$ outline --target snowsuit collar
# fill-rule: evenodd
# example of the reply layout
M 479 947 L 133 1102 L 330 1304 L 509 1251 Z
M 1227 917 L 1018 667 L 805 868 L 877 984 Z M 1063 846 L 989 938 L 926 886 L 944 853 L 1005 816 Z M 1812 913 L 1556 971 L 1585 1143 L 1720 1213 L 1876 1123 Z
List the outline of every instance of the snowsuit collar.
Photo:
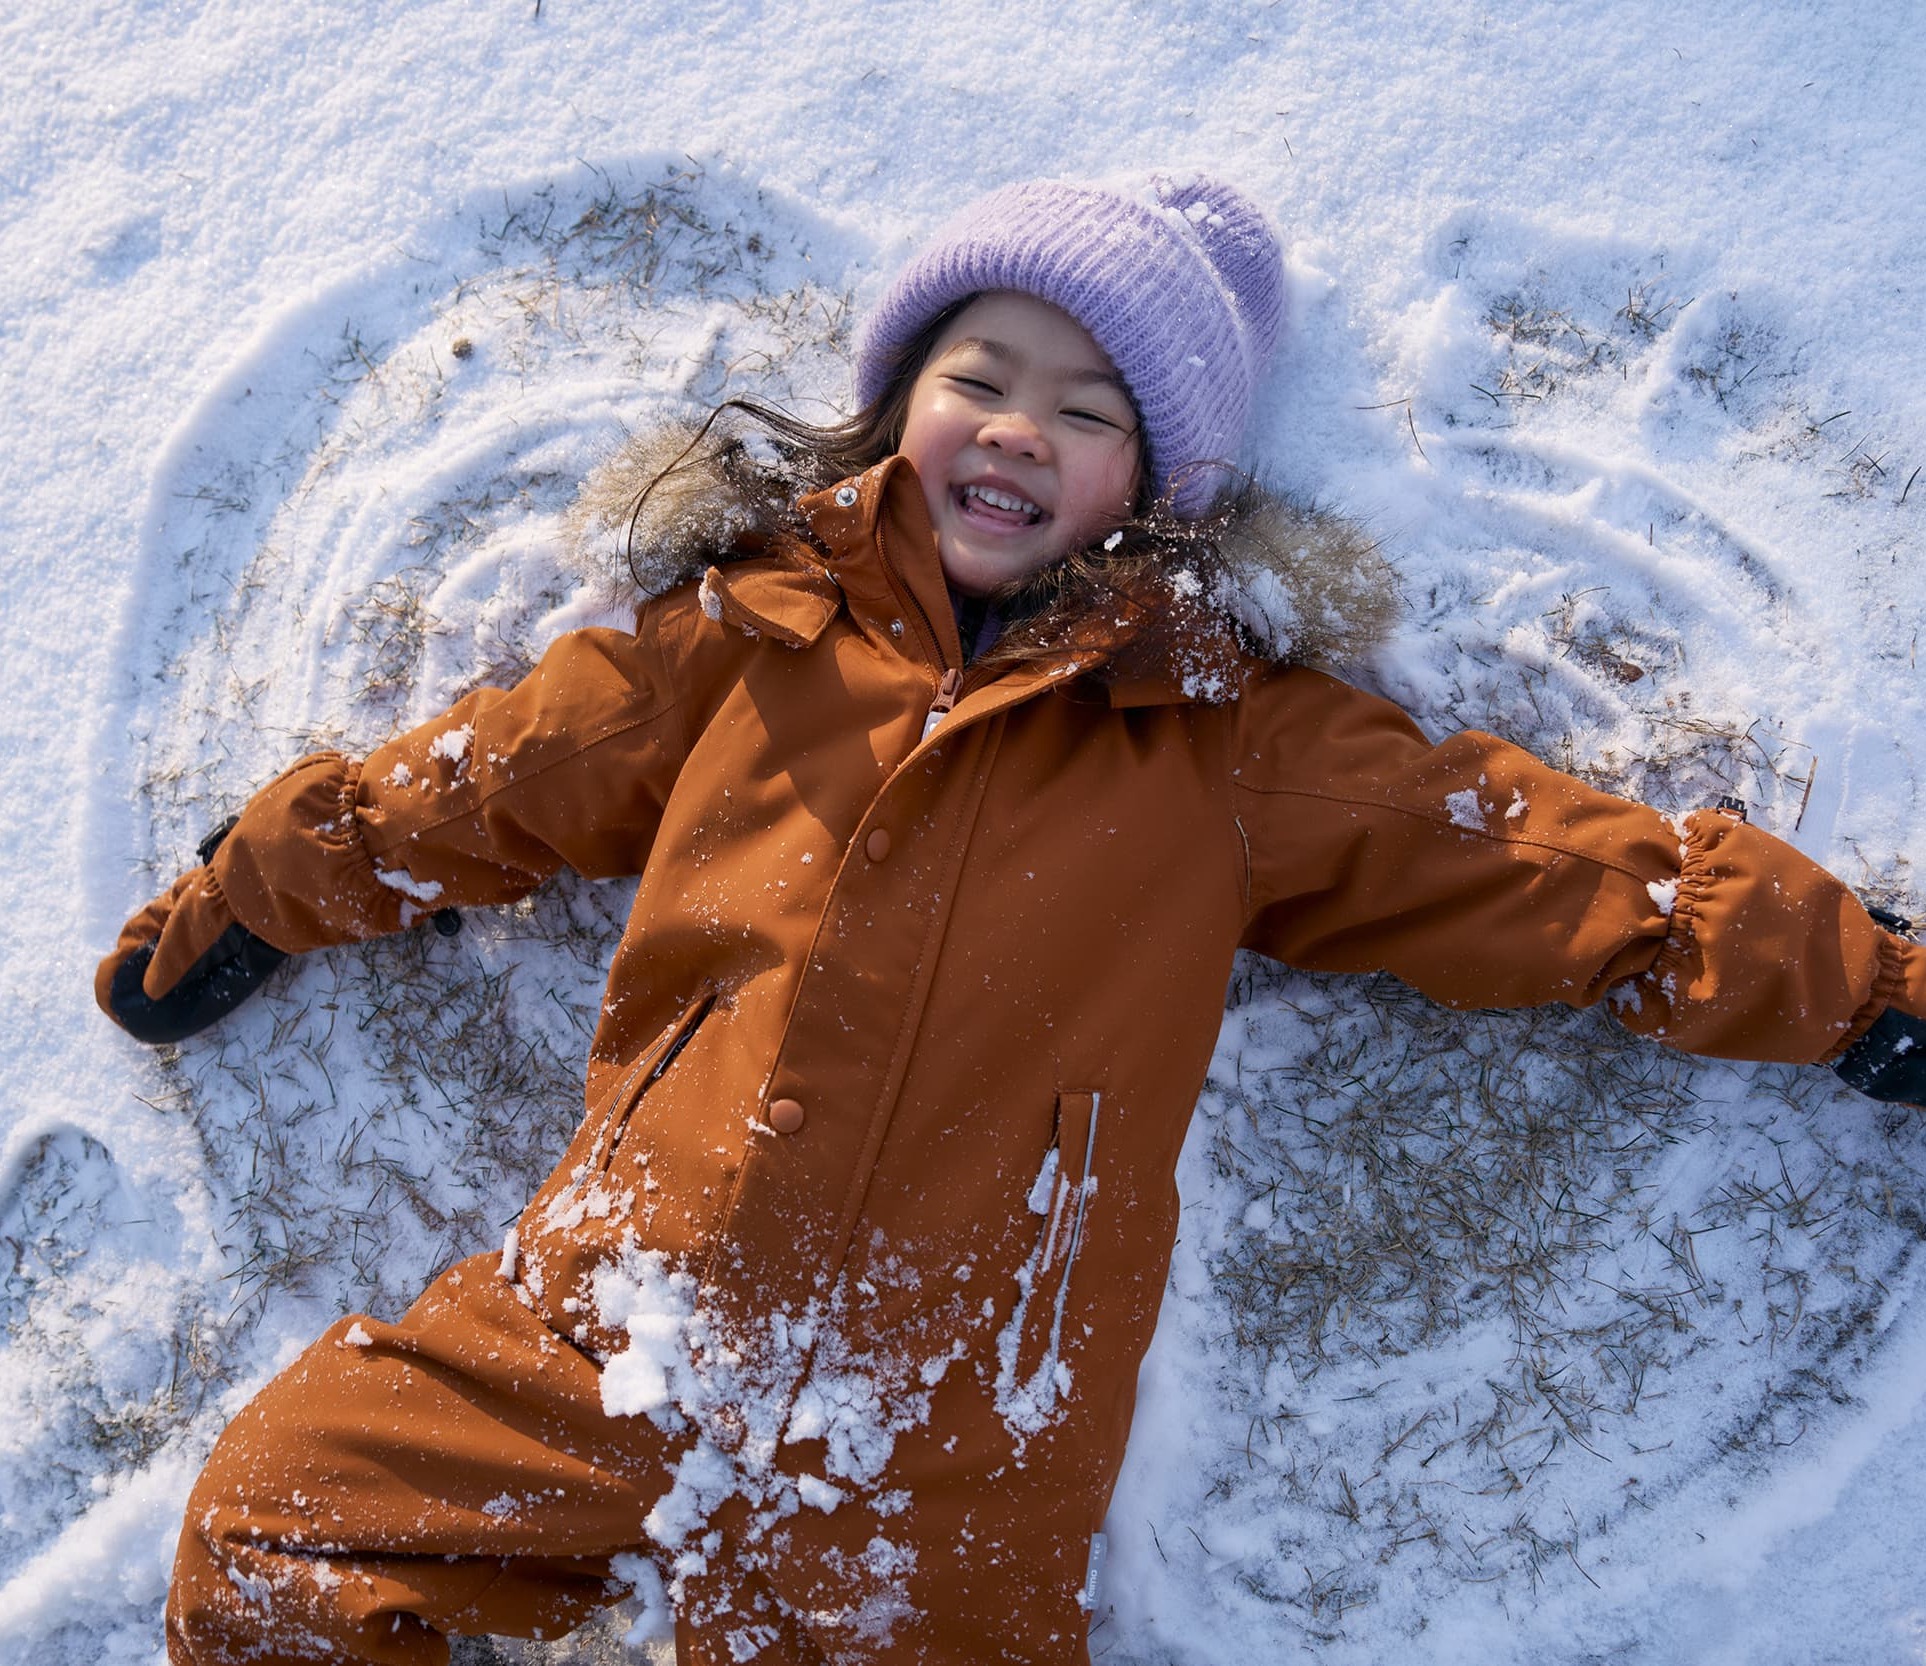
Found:
M 802 498 L 797 506 L 814 537 L 820 541 L 839 583 L 855 593 L 875 597 L 893 593 L 908 604 L 914 623 L 935 647 L 943 667 L 962 667 L 963 653 L 920 482 L 905 458 L 893 457 L 852 478 Z
M 702 603 L 710 616 L 798 648 L 813 646 L 853 595 L 864 600 L 908 603 L 945 666 L 960 663 L 961 653 L 928 519 L 914 475 L 900 459 L 894 459 L 798 501 L 803 534 L 776 538 L 756 549 L 757 559 L 720 559 L 702 575 Z
M 757 560 L 712 565 L 702 579 L 703 606 L 718 618 L 797 648 L 812 646 L 847 603 L 847 597 L 904 604 L 944 668 L 963 666 L 963 651 L 923 494 L 912 466 L 900 455 L 798 501 L 807 536 L 775 540 Z M 1117 708 L 1188 702 L 1207 692 L 1204 680 L 1151 673 L 1101 675 L 1139 620 L 1126 614 L 1100 633 L 1089 620 L 1075 637 L 1016 673 L 1026 687 L 1057 683 L 1075 697 L 1099 699 Z M 1228 630 L 1203 649 L 1220 662 L 1207 687 L 1218 698 L 1229 697 L 1267 661 L 1243 648 Z
M 782 488 L 794 466 L 764 462 L 742 438 L 705 443 L 692 428 L 670 426 L 637 435 L 588 478 L 569 518 L 573 554 L 613 610 L 702 577 L 708 607 L 727 606 L 738 623 L 798 646 L 817 640 L 842 604 L 838 587 L 876 602 L 895 595 L 938 670 L 963 662 L 926 508 L 910 465 L 898 456 L 797 499 Z M 1123 595 L 1043 616 L 1051 627 L 1023 647 L 1015 666 L 1001 641 L 992 652 L 1007 674 L 1035 670 L 1082 697 L 1128 706 L 1234 699 L 1254 668 L 1281 662 L 1336 668 L 1355 665 L 1374 650 L 1396 617 L 1396 579 L 1374 542 L 1345 519 L 1253 486 L 1213 530 L 1218 571 L 1187 572 L 1183 549 L 1137 568 Z

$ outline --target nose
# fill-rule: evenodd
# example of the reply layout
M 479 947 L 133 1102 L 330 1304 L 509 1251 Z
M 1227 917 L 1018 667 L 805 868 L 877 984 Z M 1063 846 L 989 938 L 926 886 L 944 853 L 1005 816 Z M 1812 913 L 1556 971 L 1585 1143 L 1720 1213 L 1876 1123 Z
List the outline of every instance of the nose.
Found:
M 1028 412 L 1019 406 L 1006 406 L 987 415 L 979 432 L 979 443 L 1009 455 L 1020 456 L 1033 461 L 1047 461 L 1049 452 L 1048 440 L 1042 428 Z

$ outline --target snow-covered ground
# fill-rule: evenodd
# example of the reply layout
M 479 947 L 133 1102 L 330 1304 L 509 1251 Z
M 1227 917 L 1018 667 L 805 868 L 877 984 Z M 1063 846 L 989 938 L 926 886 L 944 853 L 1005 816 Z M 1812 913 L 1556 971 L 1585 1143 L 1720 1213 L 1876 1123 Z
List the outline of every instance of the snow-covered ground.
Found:
M 565 1131 L 620 889 L 572 885 L 465 931 L 318 957 L 227 1026 L 170 1055 L 137 1048 L 93 1012 L 88 980 L 121 919 L 189 859 L 197 836 L 316 736 L 369 745 L 589 614 L 560 532 L 573 484 L 626 429 L 730 389 L 840 398 L 839 343 L 894 261 L 967 195 L 1017 176 L 1192 163 L 1238 177 L 1286 228 L 1293 309 L 1255 454 L 1271 478 L 1362 519 L 1403 572 L 1406 623 L 1365 676 L 1441 731 L 1474 722 L 1669 808 L 1736 793 L 1759 819 L 1883 900 L 1909 902 L 1921 837 L 1918 553 L 1926 514 L 1926 48 L 1909 5 L 1740 3 L 1075 0 L 1053 8 L 373 0 L 355 7 L 29 3 L 0 17 L 0 588 L 8 1047 L 0 1072 L 0 1658 L 150 1662 L 179 1502 L 223 1418 L 337 1311 L 393 1312 L 449 1256 L 494 1242 Z M 1183 1171 L 1187 1223 L 1111 1526 L 1111 1578 L 1092 1647 L 1105 1662 L 1910 1661 L 1926 1658 L 1926 1304 L 1914 1253 L 1926 1228 L 1926 1132 L 1809 1072 L 1694 1065 L 1624 1041 L 1593 1015 L 1445 1016 L 1378 982 L 1316 980 L 1244 967 Z

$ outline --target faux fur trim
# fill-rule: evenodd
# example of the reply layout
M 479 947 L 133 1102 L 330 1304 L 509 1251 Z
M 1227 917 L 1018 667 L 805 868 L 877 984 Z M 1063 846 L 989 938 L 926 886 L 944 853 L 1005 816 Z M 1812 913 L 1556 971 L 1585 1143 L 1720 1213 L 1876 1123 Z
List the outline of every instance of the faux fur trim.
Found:
M 1174 615 L 1195 619 L 1201 605 L 1264 658 L 1320 666 L 1355 665 L 1383 641 L 1400 610 L 1396 575 L 1379 548 L 1353 521 L 1252 484 L 1199 532 L 1210 543 L 1207 561 L 1155 546 L 1115 583 L 1144 603 L 1163 592 Z M 775 447 L 752 433 L 697 444 L 694 426 L 672 425 L 633 436 L 587 477 L 567 518 L 573 562 L 608 604 L 636 604 L 700 576 L 707 566 L 763 550 L 772 538 L 797 529 L 788 505 L 823 482 L 796 478 Z M 1074 586 L 1063 598 L 1070 610 L 1034 634 L 1040 654 L 1078 627 Z M 658 482 L 637 515 L 635 502 L 651 480 Z
M 1232 520 L 1217 542 L 1226 570 L 1213 598 L 1258 651 L 1273 659 L 1320 666 L 1356 663 L 1376 648 L 1392 630 L 1401 605 L 1396 573 L 1380 548 L 1355 522 L 1255 485 L 1237 502 Z
M 712 564 L 754 551 L 785 524 L 773 506 L 790 498 L 772 450 L 759 457 L 751 439 L 699 444 L 694 425 L 674 424 L 633 435 L 589 473 L 566 517 L 571 561 L 605 601 L 639 603 L 698 577 Z M 638 514 L 636 501 L 653 480 L 656 484 Z

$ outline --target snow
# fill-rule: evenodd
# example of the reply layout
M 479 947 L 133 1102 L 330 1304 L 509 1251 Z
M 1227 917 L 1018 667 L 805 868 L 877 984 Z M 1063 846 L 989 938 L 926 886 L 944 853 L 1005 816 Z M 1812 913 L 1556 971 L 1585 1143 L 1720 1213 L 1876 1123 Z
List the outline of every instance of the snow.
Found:
M 830 1513 L 843 1501 L 844 1495 L 840 1489 L 817 1477 L 806 1475 L 798 1478 L 797 1489 L 799 1496 L 804 1505 Z
M 612 1416 L 647 1415 L 665 1429 L 678 1428 L 677 1404 L 694 1413 L 702 1409 L 701 1387 L 695 1383 L 689 1328 L 694 1317 L 694 1281 L 688 1274 L 675 1270 L 661 1254 L 651 1252 L 604 1276 L 598 1296 L 599 1313 L 611 1327 L 627 1333 L 626 1347 L 609 1362 L 601 1377 L 603 1407 Z
M 428 750 L 431 757 L 444 759 L 458 766 L 466 757 L 473 742 L 474 734 L 473 724 L 463 724 L 445 731 L 431 743 Z
M 645 1416 L 674 1442 L 669 1489 L 651 1502 L 639 1529 L 665 1552 L 682 1552 L 666 1592 L 680 1603 L 689 1577 L 706 1569 L 716 1512 L 730 1499 L 746 1499 L 750 1513 L 734 1531 L 747 1546 L 779 1542 L 780 1525 L 801 1507 L 832 1513 L 853 1491 L 874 1496 L 899 1434 L 928 1420 L 929 1394 L 950 1363 L 942 1358 L 917 1368 L 906 1351 L 885 1358 L 856 1350 L 847 1339 L 844 1319 L 850 1301 L 876 1295 L 875 1287 L 841 1280 L 827 1298 L 799 1318 L 782 1312 L 761 1317 L 761 1331 L 747 1338 L 728 1332 L 696 1301 L 696 1281 L 659 1252 L 631 1247 L 594 1276 L 593 1303 L 600 1324 L 623 1338 L 601 1373 L 603 1407 L 613 1417 Z M 824 1623 L 867 1635 L 906 1613 L 901 1577 L 914 1560 L 866 1566 L 870 1579 L 852 1577 L 848 1595 L 861 1598 L 847 1614 Z M 781 1447 L 820 1441 L 824 1474 L 785 1471 L 778 1463 Z M 895 1494 L 885 1491 L 883 1514 L 900 1513 Z
M 1444 804 L 1451 824 L 1463 829 L 1482 832 L 1487 828 L 1486 816 L 1488 808 L 1481 800 L 1477 788 L 1466 788 L 1446 794 Z
M 0 513 L 8 934 L 0 981 L 17 1040 L 0 1071 L 0 1655 L 58 1663 L 150 1662 L 180 1503 L 215 1432 L 266 1378 L 343 1311 L 391 1316 L 452 1256 L 491 1248 L 568 1131 L 619 888 L 564 884 L 522 910 L 311 961 L 210 1037 L 158 1054 L 116 1036 L 91 1008 L 93 960 L 245 793 L 314 745 L 363 751 L 606 607 L 557 556 L 571 485 L 631 427 L 731 389 L 809 404 L 842 393 L 834 337 L 938 218 L 982 188 L 1027 175 L 1194 163 L 1240 178 L 1284 225 L 1291 312 L 1252 448 L 1274 480 L 1359 519 L 1403 574 L 1406 621 L 1365 675 L 1437 731 L 1484 726 L 1674 811 L 1738 795 L 1753 818 L 1882 898 L 1907 904 L 1921 830 L 1917 650 L 1926 431 L 1923 41 L 1899 5 L 1343 3 L 933 8 L 716 1 L 679 11 L 380 0 L 350 12 L 217 1 L 76 9 L 32 0 L 0 20 Z M 1112 1518 L 1094 1645 L 1105 1661 L 1916 1661 L 1926 1645 L 1915 1567 L 1926 1544 L 1926 1305 L 1913 1270 L 1926 1164 L 1921 1132 L 1807 1071 L 1675 1063 L 1583 1021 L 1428 1016 L 1383 988 L 1243 968 L 1181 1174 L 1185 1227 Z M 847 1376 L 820 1385 L 856 1474 L 915 1405 L 915 1373 L 868 1413 Z M 1240 1314 L 1267 1267 L 1296 1278 L 1289 1330 L 1261 1334 Z M 637 1558 L 638 1647 L 668 1599 Z M 1396 1233 L 1423 1231 L 1434 1254 L 1400 1265 Z M 1602 1110 L 1574 1088 L 1585 1068 L 1610 1084 Z
M 673 1614 L 658 1571 L 647 1558 L 639 1555 L 623 1555 L 612 1559 L 612 1572 L 616 1578 L 633 1587 L 632 1616 L 624 1640 L 633 1645 L 667 1641 L 673 1637 Z
M 380 884 L 400 892 L 406 897 L 417 902 L 432 902 L 441 895 L 442 887 L 438 881 L 417 881 L 406 869 L 384 869 L 377 866 L 374 870 L 374 876 Z

